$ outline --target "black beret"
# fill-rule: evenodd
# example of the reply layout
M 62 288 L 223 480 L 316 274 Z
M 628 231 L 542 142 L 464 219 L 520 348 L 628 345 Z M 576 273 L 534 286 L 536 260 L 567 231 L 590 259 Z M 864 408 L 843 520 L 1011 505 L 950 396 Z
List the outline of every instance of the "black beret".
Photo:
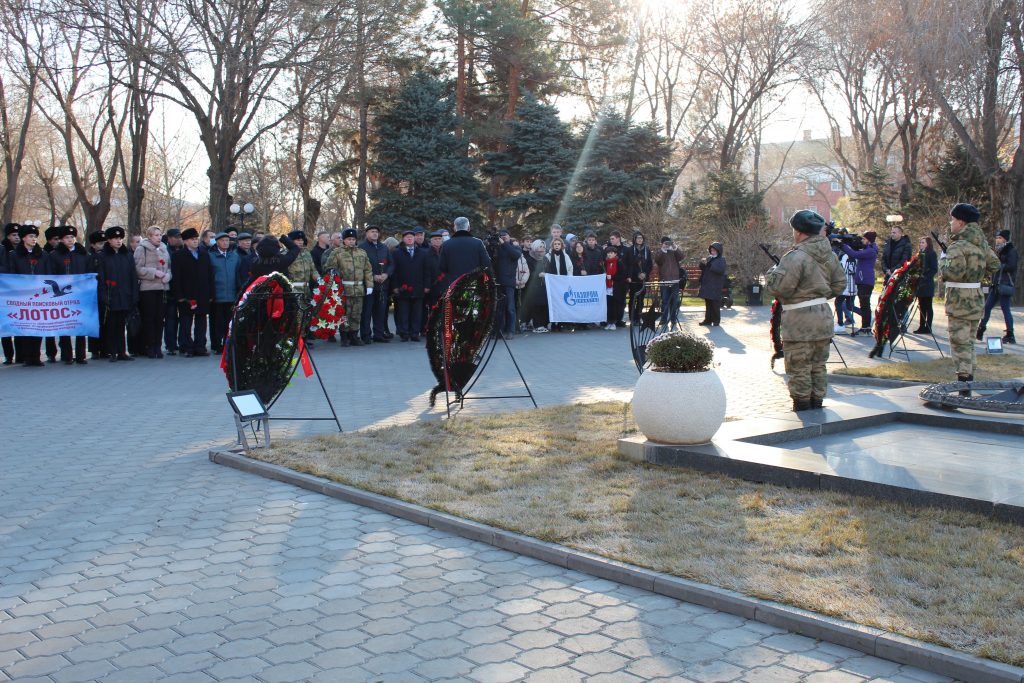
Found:
M 342 231 L 342 239 L 353 238 L 357 238 L 358 235 L 356 229 L 352 228 L 348 228 Z
M 88 234 L 88 240 L 89 244 L 97 244 L 105 241 L 106 239 L 102 230 L 101 230 Z
M 27 225 L 19 225 L 18 230 L 19 237 L 23 238 L 29 235 L 39 235 L 39 230 L 37 226 L 31 225 L 25 224 Z
M 790 220 L 790 224 L 793 229 L 804 234 L 814 235 L 820 233 L 825 224 L 824 218 L 815 212 L 808 210 L 802 210 L 795 213 Z
M 70 236 L 77 237 L 78 233 L 77 228 L 71 225 L 65 225 L 61 226 L 60 237 Z
M 61 233 L 62 231 L 61 227 L 55 226 L 51 226 L 45 230 L 44 235 L 46 240 L 54 239 L 61 237 Z
M 114 226 L 107 228 L 104 232 L 106 239 L 121 238 L 123 239 L 125 236 L 125 230 L 120 226 Z
M 306 234 L 301 230 L 294 230 L 288 233 L 288 238 L 292 240 L 300 240 L 307 241 Z
M 968 223 L 978 222 L 981 216 L 980 211 L 973 205 L 966 203 L 958 203 L 951 209 L 950 214 L 953 217 Z
M 17 233 L 20 226 L 16 223 L 9 223 L 5 225 L 4 232 L 4 236 L 6 237 L 14 233 Z
M 194 228 L 188 228 L 181 232 L 181 238 L 184 240 L 194 239 L 199 237 L 199 232 Z
M 997 237 L 1002 237 L 1005 241 L 1010 241 L 1010 238 L 1011 234 L 1009 230 L 1002 230 L 997 233 Z

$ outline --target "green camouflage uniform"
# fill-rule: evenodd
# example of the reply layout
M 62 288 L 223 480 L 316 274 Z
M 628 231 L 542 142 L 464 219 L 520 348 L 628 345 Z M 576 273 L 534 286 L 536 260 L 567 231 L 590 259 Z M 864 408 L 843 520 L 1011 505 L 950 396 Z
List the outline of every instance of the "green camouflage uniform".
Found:
M 366 290 L 374 286 L 372 267 L 365 251 L 357 246 L 350 247 L 343 246 L 331 250 L 329 257 L 325 261 L 323 266 L 324 272 L 334 269 L 342 277 L 346 304 L 346 332 L 359 332 L 363 305 Z
M 823 399 L 827 388 L 826 363 L 834 330 L 834 320 L 831 308 L 827 303 L 791 310 L 786 306 L 819 298 L 830 299 L 842 293 L 846 286 L 846 274 L 824 236 L 814 235 L 794 246 L 766 276 L 766 287 L 783 305 L 781 328 L 786 371 L 789 376 L 788 386 L 791 397 L 798 400 Z
M 974 340 L 975 332 L 984 312 L 985 299 L 980 286 L 986 276 L 997 271 L 999 267 L 998 257 L 989 246 L 983 232 L 977 223 L 969 223 L 958 233 L 953 235 L 945 257 L 940 259 L 939 273 L 945 283 L 979 283 L 977 288 L 946 288 L 945 309 L 947 314 L 951 352 L 958 375 L 973 375 L 976 367 Z
M 310 252 L 303 248 L 299 255 L 288 268 L 287 275 L 292 284 L 294 290 L 301 293 L 307 305 L 311 296 L 310 285 L 318 280 L 318 272 L 315 267 Z

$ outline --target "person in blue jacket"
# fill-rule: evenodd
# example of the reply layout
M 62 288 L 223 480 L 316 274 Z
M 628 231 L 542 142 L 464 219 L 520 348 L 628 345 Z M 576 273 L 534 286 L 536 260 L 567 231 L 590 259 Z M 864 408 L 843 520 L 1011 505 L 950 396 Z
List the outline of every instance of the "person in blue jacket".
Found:
M 844 243 L 841 248 L 848 256 L 856 260 L 856 271 L 854 276 L 857 292 L 861 318 L 861 333 L 870 333 L 872 324 L 871 297 L 875 281 L 875 266 L 878 256 L 878 248 L 876 244 L 877 233 L 873 231 L 864 232 L 862 244 L 856 244 L 852 247 Z

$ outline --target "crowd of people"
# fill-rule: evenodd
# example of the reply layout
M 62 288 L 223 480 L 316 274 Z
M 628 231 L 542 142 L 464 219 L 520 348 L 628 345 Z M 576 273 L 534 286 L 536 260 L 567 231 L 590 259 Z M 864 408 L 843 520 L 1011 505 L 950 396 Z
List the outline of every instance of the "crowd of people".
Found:
M 879 250 L 877 232 L 869 231 L 860 236 L 849 236 L 839 233 L 831 235 L 832 248 L 846 275 L 846 287 L 835 299 L 834 308 L 836 319 L 834 330 L 837 334 L 847 332 L 853 336 L 872 333 L 872 310 L 871 299 L 876 283 L 876 268 L 882 272 L 882 287 L 895 272 L 915 255 L 912 239 L 898 226 L 892 226 L 889 238 Z M 1000 267 L 984 285 L 987 286 L 983 317 L 974 332 L 977 340 L 982 340 L 992 311 L 997 305 L 1001 308 L 1005 325 L 1002 343 L 1015 344 L 1013 320 L 1010 308 L 1015 286 L 1015 277 L 1018 267 L 1018 253 L 1011 241 L 1009 230 L 1001 230 L 994 236 L 994 250 L 1000 261 Z M 921 274 L 914 293 L 917 304 L 918 322 L 913 334 L 931 334 L 934 316 L 933 301 L 935 295 L 941 250 L 932 237 L 926 235 L 918 239 L 917 254 L 921 262 Z M 858 327 L 853 314 L 859 314 L 861 321 Z
M 139 355 L 157 359 L 165 355 L 204 356 L 221 353 L 233 308 L 241 293 L 254 278 L 277 271 L 287 275 L 293 286 L 308 301 L 323 273 L 334 270 L 343 280 L 347 313 L 344 327 L 326 340 L 346 346 L 421 340 L 431 309 L 455 277 L 476 267 L 491 267 L 501 293 L 496 324 L 507 340 L 519 333 L 576 330 L 581 325 L 550 320 L 544 281 L 546 275 L 604 275 L 607 295 L 607 317 L 599 326 L 611 331 L 622 327 L 646 283 L 658 282 L 662 326 L 675 328 L 687 274 L 682 249 L 667 235 L 651 246 L 642 231 L 634 230 L 627 242 L 619 230 L 611 230 L 603 244 L 591 229 L 578 236 L 554 224 L 547 235 L 517 237 L 504 229 L 485 241 L 473 237 L 468 219 L 458 218 L 450 230 L 427 231 L 417 226 L 383 239 L 379 227 L 367 226 L 360 240 L 356 229 L 317 233 L 311 244 L 302 230 L 280 237 L 259 233 L 151 227 L 130 238 L 120 226 L 89 234 L 84 245 L 75 226 L 51 226 L 41 240 L 37 226 L 7 224 L 0 248 L 0 272 L 32 275 L 97 273 L 100 333 L 98 338 L 3 338 L 4 364 L 44 365 L 43 361 L 85 364 L 88 358 L 127 361 Z M 869 334 L 872 324 L 872 298 L 878 267 L 887 279 L 913 255 L 912 242 L 898 225 L 880 250 L 875 231 L 858 236 L 833 235 L 831 246 L 845 274 L 845 288 L 834 300 L 835 333 Z M 1019 258 L 1007 230 L 994 238 L 1001 267 L 992 279 L 976 334 L 981 340 L 993 307 L 1001 306 L 1005 324 L 1004 343 L 1015 343 L 1010 305 Z M 699 261 L 698 296 L 704 300 L 705 314 L 699 325 L 718 327 L 727 269 L 721 242 L 713 242 Z M 932 237 L 924 236 L 917 242 L 924 269 L 916 290 L 919 320 L 915 333 L 930 333 L 939 257 Z
M 427 231 L 416 226 L 383 239 L 379 227 L 367 226 L 360 241 L 356 229 L 317 233 L 310 245 L 304 232 L 297 230 L 280 237 L 259 233 L 151 227 L 130 238 L 120 226 L 89 234 L 83 245 L 74 226 L 55 226 L 46 230 L 42 241 L 36 225 L 7 224 L 0 250 L 0 273 L 36 275 L 97 273 L 100 337 L 9 337 L 3 339 L 4 365 L 42 366 L 46 363 L 85 364 L 88 360 L 131 361 L 138 355 L 158 360 L 168 354 L 199 357 L 222 353 L 233 308 L 248 284 L 261 275 L 280 271 L 308 303 L 322 275 L 330 270 L 341 276 L 347 313 L 343 327 L 325 340 L 347 346 L 421 340 L 430 310 L 456 276 L 481 266 L 491 268 L 501 292 L 498 326 L 507 339 L 523 332 L 543 333 L 579 327 L 550 319 L 544 282 L 545 275 L 604 275 L 607 295 L 607 318 L 600 326 L 610 331 L 624 326 L 627 308 L 648 281 L 659 280 L 663 324 L 677 326 L 681 292 L 688 282 L 681 249 L 667 236 L 650 248 L 643 233 L 634 231 L 628 244 L 615 229 L 601 245 L 594 231 L 575 236 L 554 224 L 547 236 L 516 238 L 504 229 L 485 242 L 473 236 L 468 219 L 458 218 L 450 230 Z M 700 293 L 707 305 L 702 325 L 718 326 L 726 267 L 722 243 L 714 242 L 700 261 Z M 389 313 L 394 310 L 394 333 Z

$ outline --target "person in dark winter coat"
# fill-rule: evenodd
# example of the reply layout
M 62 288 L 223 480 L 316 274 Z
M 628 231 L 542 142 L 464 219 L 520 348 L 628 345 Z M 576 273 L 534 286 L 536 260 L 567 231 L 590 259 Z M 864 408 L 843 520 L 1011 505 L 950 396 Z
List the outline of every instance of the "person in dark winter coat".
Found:
M 510 233 L 506 230 L 502 230 L 497 233 L 500 243 L 495 252 L 494 268 L 496 281 L 502 296 L 499 302 L 498 328 L 506 340 L 513 338 L 517 326 L 516 295 L 516 275 L 519 259 L 523 253 L 521 248 L 512 243 Z
M 584 241 L 584 249 L 583 268 L 576 274 L 583 275 L 594 275 L 603 273 L 604 255 L 604 250 L 597 243 L 597 239 L 596 234 L 592 231 L 587 231 Z
M 12 232 L 17 239 L 17 224 L 10 223 L 5 226 L 5 232 L 3 240 L 0 243 L 0 274 L 9 272 L 8 261 L 13 250 L 13 245 L 9 238 Z M 14 363 L 14 337 L 3 337 L 1 340 L 4 359 L 2 364 L 9 365 Z
M 1004 317 L 1005 334 L 1002 338 L 1003 344 L 1015 344 L 1015 340 L 1012 313 L 1010 308 L 1015 288 L 1019 263 L 1018 252 L 1010 240 L 1010 230 L 1001 230 L 995 238 L 996 252 L 1000 262 L 1000 268 L 993 277 L 986 300 L 983 318 L 980 322 L 976 335 L 978 340 L 982 340 L 992 310 L 998 301 Z
M 444 277 L 443 286 L 445 290 L 458 277 L 479 268 L 490 268 L 492 264 L 486 249 L 482 241 L 472 236 L 468 219 L 461 217 L 456 219 L 454 225 L 455 231 L 451 238 L 443 244 L 440 257 L 440 266 Z
M 440 257 L 443 241 L 442 231 L 435 231 L 430 234 L 428 246 L 424 250 L 427 256 L 427 265 L 430 288 L 425 301 L 425 311 L 424 324 L 426 325 L 429 312 L 439 299 L 441 295 L 442 273 L 440 269 Z
M 374 284 L 373 293 L 366 296 L 362 313 L 360 335 L 363 343 L 375 342 L 380 343 L 388 342 L 392 336 L 388 331 L 387 324 L 390 284 L 389 280 L 394 273 L 394 263 L 388 248 L 380 239 L 380 229 L 375 226 L 368 226 L 365 231 L 365 239 L 359 245 L 366 253 L 372 267 Z
M 47 255 L 38 244 L 39 229 L 32 225 L 23 225 L 18 228 L 19 242 L 8 258 L 8 269 L 11 274 L 30 275 L 43 275 L 50 274 L 49 261 Z M 42 337 L 19 336 L 14 338 L 15 354 L 18 362 L 30 367 L 36 367 L 43 366 L 40 356 Z
M 719 242 L 714 242 L 708 248 L 708 256 L 701 260 L 698 296 L 705 300 L 705 319 L 698 325 L 709 326 L 719 326 L 721 321 L 720 309 L 721 311 L 722 292 L 725 282 L 727 264 L 723 254 L 723 245 Z
M 426 250 L 418 248 L 415 243 L 415 234 L 413 230 L 408 229 L 403 232 L 403 241 L 392 253 L 394 268 L 392 278 L 392 286 L 395 299 L 395 321 L 398 334 L 402 341 L 418 342 L 422 326 L 422 301 L 430 288 L 430 273 L 429 258 Z
M 77 241 L 77 229 L 73 226 L 62 226 L 60 240 L 56 248 L 50 255 L 50 273 L 65 275 L 94 273 L 96 268 L 96 262 Z M 69 365 L 74 363 L 83 364 L 87 363 L 86 355 L 87 337 L 80 336 L 74 338 L 74 351 L 72 351 L 72 338 L 68 336 L 61 336 L 58 341 L 62 362 Z
M 214 288 L 210 319 L 210 334 L 211 350 L 215 353 L 221 353 L 234 305 L 238 298 L 238 271 L 240 256 L 230 245 L 230 237 L 225 231 L 216 234 L 214 247 L 208 251 L 214 276 Z
M 301 248 L 285 235 L 278 238 L 271 235 L 265 235 L 257 244 L 255 248 L 255 257 L 249 262 L 244 285 L 240 288 L 243 292 L 256 278 L 276 272 L 286 274 L 289 267 L 301 253 Z M 282 244 L 286 251 L 282 254 L 281 250 Z
M 208 249 L 201 249 L 199 243 L 199 233 L 191 228 L 183 231 L 184 249 L 172 255 L 171 260 L 172 271 L 170 295 L 178 304 L 180 324 L 178 344 L 179 350 L 187 357 L 210 355 L 206 348 L 207 336 L 207 319 L 215 287 L 213 270 Z
M 926 236 L 919 239 L 919 258 L 923 265 L 923 270 L 915 293 L 918 301 L 919 319 L 919 325 L 914 334 L 930 334 L 933 318 L 933 300 L 935 292 L 935 277 L 938 272 L 938 256 L 934 248 L 931 238 Z
M 626 298 L 633 279 L 632 275 L 633 267 L 631 249 L 622 242 L 621 234 L 617 229 L 610 233 L 609 240 L 604 246 L 604 272 L 608 274 L 608 250 L 612 249 L 617 253 L 615 277 L 606 278 L 617 284 L 612 286 L 613 290 L 612 297 L 610 302 L 611 310 L 615 315 L 614 319 L 608 321 L 612 330 L 624 325 Z
M 643 291 L 654 265 L 652 253 L 646 242 L 645 236 L 640 231 L 635 231 L 632 240 L 632 246 L 628 249 L 631 266 L 631 281 L 629 287 L 629 308 L 631 321 L 639 321 L 640 306 L 633 303 Z
M 846 255 L 856 260 L 856 271 L 854 276 L 861 318 L 861 333 L 870 333 L 872 325 L 871 296 L 875 281 L 875 264 L 877 260 L 879 251 L 876 244 L 877 234 L 872 231 L 864 232 L 862 243 L 855 243 L 852 247 L 844 243 L 841 248 Z
M 104 313 L 102 318 L 104 351 L 110 362 L 134 360 L 126 351 L 125 326 L 127 318 L 137 307 L 139 296 L 139 285 L 133 255 L 124 244 L 125 230 L 118 226 L 113 226 L 104 231 L 106 243 L 98 256 L 98 299 L 103 303 Z
M 912 244 L 909 237 L 905 235 L 900 227 L 894 226 L 891 230 L 890 238 L 886 243 L 883 250 L 882 265 L 886 282 L 894 272 L 913 256 Z
M 658 277 L 661 300 L 661 315 L 659 323 L 662 326 L 670 326 L 674 329 L 678 327 L 678 314 L 680 306 L 680 293 L 686 286 L 687 275 L 686 270 L 682 266 L 683 255 L 669 236 L 662 236 L 659 250 L 654 256 L 654 261 L 658 268 Z

